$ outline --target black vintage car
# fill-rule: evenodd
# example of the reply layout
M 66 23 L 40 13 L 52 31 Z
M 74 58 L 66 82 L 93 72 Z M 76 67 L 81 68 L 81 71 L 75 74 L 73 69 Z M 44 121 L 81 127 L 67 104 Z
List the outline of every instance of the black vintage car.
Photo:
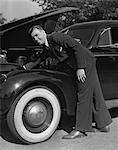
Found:
M 77 98 L 76 79 L 69 74 L 64 71 L 60 66 L 55 67 L 41 66 L 39 68 L 35 68 L 31 70 L 25 70 L 22 68 L 22 64 L 29 62 L 32 55 L 37 54 L 41 54 L 42 48 L 34 43 L 28 34 L 28 31 L 30 27 L 36 24 L 41 24 L 49 34 L 54 31 L 54 28 L 59 15 L 60 14 L 70 11 L 77 11 L 77 8 L 59 8 L 61 9 L 52 10 L 11 23 L 2 26 L 0 31 L 1 41 L 1 49 L 5 49 L 7 52 L 7 63 L 0 64 L 1 77 L 0 78 L 0 113 L 1 119 L 6 118 L 9 127 L 14 136 L 18 137 L 22 141 L 29 144 L 34 143 L 41 142 L 49 138 L 54 133 L 57 128 L 60 121 L 63 110 L 67 110 L 66 111 L 68 115 L 74 115 Z M 118 61 L 117 54 L 118 56 L 117 47 L 117 33 L 118 21 L 98 21 L 94 22 L 81 23 L 70 27 L 60 31 L 70 35 L 87 47 L 95 54 L 97 61 L 97 66 L 102 88 L 104 95 L 108 108 L 118 107 L 118 68 L 117 70 Z M 22 58 L 23 62 L 17 61 Z M 64 67 L 64 64 L 60 65 Z
M 60 31 L 70 35 L 74 38 L 80 42 L 91 51 L 93 52 L 94 56 L 96 56 L 97 68 L 101 84 L 104 96 L 108 107 L 118 107 L 118 21 L 114 20 L 102 20 L 98 21 L 94 21 L 79 23 L 72 25 Z
M 43 48 L 37 45 L 32 40 L 28 33 L 29 28 L 36 24 L 39 24 L 44 27 L 47 33 L 49 34 L 54 31 L 55 26 L 58 18 L 62 13 L 73 11 L 77 11 L 77 8 L 62 8 L 58 9 L 49 11 L 33 16 L 10 23 L 1 26 L 0 32 L 1 40 L 1 50 L 7 51 L 7 63 L 0 63 L 0 116 L 1 120 L 6 118 L 9 127 L 14 136 L 18 137 L 22 142 L 30 144 L 33 143 L 41 142 L 47 139 L 54 133 L 58 126 L 61 118 L 61 114 L 62 110 L 66 110 L 69 115 L 74 115 L 75 110 L 76 98 L 76 91 L 74 86 L 75 82 L 70 76 L 70 75 L 61 70 L 60 66 L 55 67 L 51 67 L 43 65 L 39 66 L 31 70 L 27 70 L 23 69 L 22 65 L 29 62 L 33 59 L 41 55 Z M 0 62 L 5 62 L 4 60 Z

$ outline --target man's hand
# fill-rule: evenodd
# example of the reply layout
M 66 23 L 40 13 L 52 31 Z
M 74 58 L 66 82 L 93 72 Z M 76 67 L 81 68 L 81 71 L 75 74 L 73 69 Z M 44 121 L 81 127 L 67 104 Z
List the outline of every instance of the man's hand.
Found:
M 58 60 L 54 58 L 48 57 L 45 61 L 45 65 L 48 66 L 54 66 L 58 64 Z
M 77 72 L 77 76 L 79 81 L 84 82 L 85 82 L 86 78 L 85 71 L 84 69 L 78 69 Z

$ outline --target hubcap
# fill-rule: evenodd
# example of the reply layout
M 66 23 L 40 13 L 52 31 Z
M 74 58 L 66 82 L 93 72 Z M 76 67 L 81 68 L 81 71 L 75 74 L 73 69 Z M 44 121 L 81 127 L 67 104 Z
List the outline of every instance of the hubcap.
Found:
M 25 111 L 25 115 L 24 113 L 25 117 L 25 120 L 28 125 L 32 127 L 37 127 L 44 123 L 44 122 L 46 119 L 47 115 L 47 111 L 46 107 L 43 103 L 39 102 L 32 102 L 26 107 Z

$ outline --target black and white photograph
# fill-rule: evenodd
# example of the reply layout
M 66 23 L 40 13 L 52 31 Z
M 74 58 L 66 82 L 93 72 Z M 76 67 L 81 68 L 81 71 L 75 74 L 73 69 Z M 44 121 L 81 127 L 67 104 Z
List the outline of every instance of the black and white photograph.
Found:
M 118 150 L 118 0 L 0 0 L 0 150 L 75 150 Z

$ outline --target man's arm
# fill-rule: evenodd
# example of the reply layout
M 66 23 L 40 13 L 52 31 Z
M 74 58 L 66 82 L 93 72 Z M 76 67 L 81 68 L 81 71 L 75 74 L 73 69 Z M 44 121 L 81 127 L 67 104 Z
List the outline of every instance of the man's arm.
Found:
M 39 58 L 34 62 L 30 62 L 24 65 L 23 66 L 24 69 L 29 70 L 30 70 L 35 67 L 39 64 L 40 64 L 41 60 L 41 58 Z
M 53 40 L 58 44 L 63 47 L 64 47 L 68 50 L 70 50 L 70 49 L 74 51 L 72 52 L 74 52 L 77 64 L 77 69 L 78 67 L 77 72 L 77 76 L 79 81 L 84 82 L 85 82 L 86 77 L 85 70 L 86 66 L 86 62 L 85 58 L 86 59 L 83 52 L 84 51 L 84 47 L 74 39 L 68 35 L 60 33 L 59 32 L 57 36 L 56 33 L 53 37 Z
M 53 39 L 52 40 L 57 44 L 65 48 L 66 48 L 66 49 L 68 52 L 72 50 L 75 56 L 77 63 L 78 70 L 79 69 L 86 68 L 86 58 L 84 53 L 85 49 L 85 47 L 84 47 L 78 42 L 73 38 L 70 36 L 66 34 L 60 33 L 55 33 L 52 37 Z

